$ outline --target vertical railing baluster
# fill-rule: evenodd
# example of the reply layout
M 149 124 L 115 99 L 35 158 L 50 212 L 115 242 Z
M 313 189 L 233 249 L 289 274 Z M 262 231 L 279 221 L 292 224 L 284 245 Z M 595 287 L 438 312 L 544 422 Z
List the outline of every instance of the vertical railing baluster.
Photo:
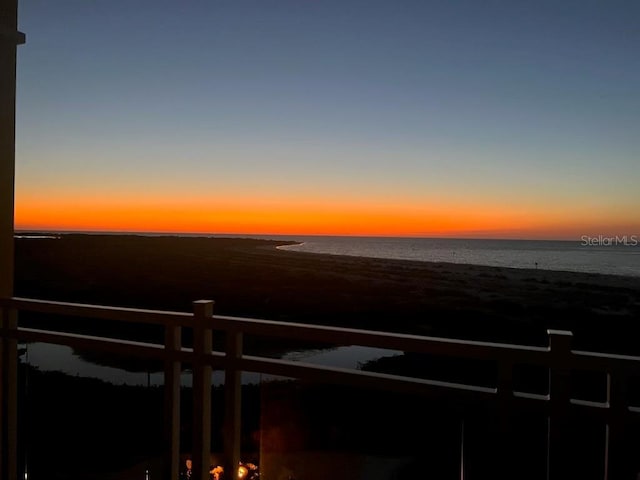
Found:
M 179 475 L 180 431 L 180 398 L 181 376 L 181 361 L 175 356 L 182 348 L 181 333 L 181 327 L 176 325 L 165 325 L 164 392 L 164 406 L 165 452 L 164 456 L 165 462 L 164 478 L 168 480 L 176 480 Z
M 548 450 L 547 479 L 552 480 L 565 480 L 571 477 L 570 467 L 567 452 L 570 446 L 567 441 L 567 437 L 570 389 L 571 353 L 572 332 L 548 329 L 551 362 L 549 373 L 550 412 L 548 430 Z
M 211 389 L 212 367 L 203 357 L 212 353 L 212 326 L 213 302 L 205 300 L 193 302 L 194 314 L 193 343 L 194 347 L 193 364 L 193 448 L 192 456 L 193 464 L 193 480 L 208 480 L 211 450 Z
M 460 421 L 460 463 L 459 480 L 465 480 L 466 465 L 465 462 L 465 421 L 463 416 Z
M 226 478 L 236 478 L 240 459 L 241 437 L 241 372 L 238 363 L 242 355 L 243 334 L 238 331 L 228 331 L 226 339 L 225 396 L 224 441 L 224 448 L 225 460 L 224 471 L 229 473 Z
M 607 377 L 607 400 L 609 408 L 606 430 L 605 451 L 605 480 L 615 480 L 629 478 L 636 478 L 631 476 L 630 461 L 626 446 L 626 425 L 629 411 L 627 404 L 627 378 L 621 373 L 609 373 Z
M 500 447 L 498 450 L 500 458 L 496 459 L 496 463 L 499 465 L 498 474 L 499 479 L 510 480 L 518 476 L 514 468 L 512 429 L 513 387 L 513 364 L 505 360 L 501 360 L 498 366 L 498 416 L 499 428 L 498 428 Z

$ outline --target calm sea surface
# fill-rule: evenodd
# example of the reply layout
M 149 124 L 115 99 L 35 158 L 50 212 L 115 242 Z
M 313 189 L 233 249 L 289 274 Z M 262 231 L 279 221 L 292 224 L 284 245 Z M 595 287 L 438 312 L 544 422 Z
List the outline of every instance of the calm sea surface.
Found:
M 640 276 L 640 237 L 628 236 L 623 238 L 598 237 L 575 241 L 448 239 L 352 237 L 285 237 L 289 239 L 301 241 L 298 245 L 279 247 L 283 249 L 316 253 L 435 262 L 447 262 L 517 268 L 535 268 L 551 270 L 598 273 L 632 276 Z

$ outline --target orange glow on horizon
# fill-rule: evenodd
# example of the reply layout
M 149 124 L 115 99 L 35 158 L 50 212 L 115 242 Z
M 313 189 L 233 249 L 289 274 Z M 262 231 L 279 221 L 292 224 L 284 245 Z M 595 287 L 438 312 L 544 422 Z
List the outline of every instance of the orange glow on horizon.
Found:
M 289 199 L 254 199 L 242 201 L 209 198 L 173 200 L 150 198 L 95 199 L 57 198 L 44 202 L 39 198 L 23 198 L 16 203 L 15 225 L 17 230 L 141 232 L 212 234 L 409 236 L 473 236 L 489 238 L 577 238 L 586 233 L 637 233 L 617 226 L 598 227 L 598 222 L 568 221 L 566 212 L 562 214 L 513 206 L 452 204 L 428 205 L 394 205 L 370 201 L 344 204 L 316 199 L 293 202 Z

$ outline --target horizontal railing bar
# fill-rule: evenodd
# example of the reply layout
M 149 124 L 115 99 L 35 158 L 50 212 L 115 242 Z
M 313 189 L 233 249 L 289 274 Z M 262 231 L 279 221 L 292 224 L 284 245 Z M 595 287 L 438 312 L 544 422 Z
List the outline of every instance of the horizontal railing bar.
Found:
M 113 339 L 62 332 L 52 333 L 48 331 L 21 327 L 16 331 L 7 331 L 0 328 L 0 336 L 4 335 L 10 338 L 15 338 L 19 340 L 46 343 L 72 347 L 97 350 L 129 356 L 150 356 L 155 359 L 179 361 L 186 365 L 194 361 L 193 348 L 183 347 L 178 351 L 165 349 L 163 345 L 159 344 Z M 224 369 L 225 353 L 215 351 L 210 355 L 205 356 L 205 361 L 209 362 L 216 370 Z
M 98 306 L 94 305 L 29 299 L 14 297 L 10 299 L 0 299 L 0 306 L 13 308 L 23 311 L 60 315 L 92 317 L 91 318 L 122 322 L 155 324 L 177 326 L 190 326 L 192 314 L 183 312 L 160 311 L 154 310 L 120 307 Z
M 420 388 L 427 386 L 484 393 L 496 393 L 496 389 L 492 388 L 401 376 L 343 368 L 322 366 L 301 362 L 253 356 L 243 356 L 237 366 L 242 370 L 300 378 L 306 380 L 311 378 L 326 382 L 333 382 L 341 379 L 336 376 L 341 375 L 351 382 L 354 376 L 367 378 L 374 382 L 389 381 L 414 384 Z M 12 333 L 2 330 L 0 332 L 4 335 L 25 341 L 31 341 L 98 350 L 122 355 L 148 357 L 159 359 L 179 360 L 185 363 L 193 362 L 193 349 L 184 347 L 179 351 L 168 351 L 160 344 L 114 339 L 62 332 L 53 333 L 49 331 L 22 327 Z M 212 366 L 218 369 L 224 368 L 226 359 L 225 353 L 216 351 L 209 355 L 204 356 Z
M 579 410 L 581 415 L 588 415 L 605 421 L 609 420 L 612 412 L 608 403 L 572 398 L 568 401 L 574 409 Z M 539 411 L 550 412 L 550 399 L 548 395 L 539 394 L 524 392 L 514 391 L 513 396 L 524 408 L 532 408 Z M 640 413 L 640 408 L 630 407 L 627 410 L 632 413 Z
M 581 369 L 608 372 L 615 370 L 619 372 L 632 370 L 637 371 L 640 366 L 640 357 L 636 356 L 596 352 L 578 351 L 572 351 L 571 362 L 571 367 L 575 369 Z
M 516 398 L 531 400 L 547 402 L 550 400 L 550 396 L 547 394 L 540 394 L 527 392 L 515 391 L 514 390 L 513 395 Z
M 551 405 L 550 399 L 548 395 L 537 394 L 526 392 L 513 391 L 512 394 L 513 401 L 517 411 L 522 413 L 527 412 L 541 414 L 549 414 Z
M 65 332 L 52 332 L 44 330 L 20 327 L 17 331 L 0 329 L 0 336 L 5 336 L 9 338 L 15 338 L 19 340 L 61 345 L 77 348 L 93 349 L 118 354 L 130 356 L 151 356 L 156 359 L 180 361 L 184 364 L 190 364 L 194 359 L 193 348 L 183 347 L 179 351 L 173 350 L 166 350 L 162 344 L 158 344 L 84 335 Z M 224 368 L 225 353 L 214 351 L 211 355 L 205 356 L 212 366 L 219 370 Z
M 548 363 L 548 347 L 529 346 L 421 336 L 380 331 L 353 329 L 349 328 L 273 321 L 214 315 L 214 329 L 229 331 L 237 331 L 249 334 L 317 341 L 346 345 L 358 345 L 397 350 L 480 359 L 495 359 L 507 358 L 511 361 L 524 362 L 531 362 L 544 365 Z
M 454 390 L 458 394 L 464 394 L 488 397 L 495 396 L 497 389 L 484 387 L 395 375 L 316 365 L 307 363 L 250 356 L 243 356 L 238 362 L 238 367 L 243 371 L 271 374 L 286 377 L 329 383 L 348 384 L 346 385 L 383 389 L 389 388 L 413 393 L 441 393 Z
M 177 358 L 181 356 L 181 352 L 174 352 L 171 356 L 169 351 L 165 351 L 164 345 L 124 340 L 120 339 L 113 339 L 61 332 L 52 333 L 48 331 L 21 327 L 12 334 L 3 332 L 3 334 L 10 337 L 12 336 L 21 341 L 29 341 L 68 346 L 75 348 L 88 349 L 106 351 L 127 356 L 146 357 L 157 359 Z M 187 358 L 186 351 L 184 357 Z
M 415 393 L 432 393 L 441 395 L 443 391 L 488 396 L 495 395 L 497 389 L 484 387 L 432 380 L 333 367 L 320 366 L 308 363 L 251 356 L 243 356 L 236 365 L 240 370 L 284 376 L 316 381 L 374 388 L 390 388 L 401 391 Z M 193 350 L 185 348 L 177 352 L 166 351 L 163 345 L 117 339 L 110 339 L 70 333 L 54 333 L 44 330 L 25 328 L 20 328 L 12 334 L 3 330 L 2 335 L 12 336 L 24 341 L 34 341 L 109 352 L 117 354 L 150 358 L 180 360 L 187 364 L 193 360 Z M 215 352 L 206 356 L 213 367 L 224 368 L 225 356 L 222 352 Z
M 419 391 L 423 393 L 426 387 L 478 394 L 495 394 L 498 389 L 485 387 L 433 380 L 423 379 L 343 368 L 321 366 L 309 363 L 252 356 L 243 356 L 236 365 L 240 370 L 271 374 L 308 380 L 383 388 L 397 388 L 414 392 Z M 176 360 L 189 364 L 193 359 L 193 349 L 183 348 L 178 352 L 165 350 L 164 345 L 118 339 L 112 339 L 69 333 L 56 332 L 22 327 L 12 332 L 1 330 L 2 335 L 11 336 L 24 341 L 33 341 L 104 351 L 117 354 Z M 205 356 L 213 367 L 220 369 L 225 367 L 226 356 L 220 351 Z
M 193 349 L 184 347 L 179 351 L 164 350 L 164 345 L 151 343 L 116 339 L 64 332 L 53 332 L 45 330 L 20 327 L 15 331 L 0 329 L 0 335 L 23 341 L 29 341 L 68 346 L 71 347 L 92 349 L 130 356 L 151 357 L 157 359 L 179 360 L 187 365 L 194 360 Z M 244 356 L 251 361 L 251 370 L 260 373 L 273 373 L 272 366 L 274 362 L 280 364 L 282 368 L 291 368 L 291 376 L 300 375 L 302 379 L 307 377 L 305 371 L 320 372 L 324 373 L 324 379 L 331 379 L 337 372 L 362 374 L 370 376 L 376 373 L 332 367 L 325 367 L 306 363 L 287 360 L 278 360 L 255 356 Z M 202 360 L 208 362 L 216 369 L 225 369 L 226 355 L 219 351 L 215 351 L 210 354 L 202 356 Z M 465 389 L 492 390 L 481 387 L 476 387 L 446 382 L 428 381 L 433 384 L 444 386 L 458 386 Z M 258 369 L 263 362 L 266 367 L 264 371 Z M 411 377 L 405 377 L 397 376 L 397 378 L 411 380 Z M 377 378 L 381 378 L 385 374 L 380 374 Z
M 570 404 L 578 406 L 583 406 L 596 409 L 605 409 L 603 410 L 609 409 L 609 405 L 607 402 L 589 401 L 591 400 L 578 399 L 570 398 Z
M 613 413 L 606 403 L 576 399 L 570 399 L 570 404 L 573 409 L 579 411 L 580 415 L 582 416 L 586 415 L 597 419 L 601 421 L 606 421 L 610 419 Z

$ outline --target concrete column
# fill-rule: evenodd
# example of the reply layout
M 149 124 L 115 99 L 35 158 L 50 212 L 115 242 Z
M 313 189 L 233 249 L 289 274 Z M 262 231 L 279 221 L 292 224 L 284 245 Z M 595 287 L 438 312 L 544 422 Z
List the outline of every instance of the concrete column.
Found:
M 14 190 L 15 168 L 15 115 L 16 93 L 16 59 L 17 45 L 25 43 L 25 35 L 17 31 L 17 0 L 1 0 L 0 5 L 0 297 L 10 297 L 13 293 L 13 276 L 14 254 L 13 240 L 14 226 Z
M 25 39 L 24 35 L 17 31 L 17 0 L 1 0 L 0 5 L 0 298 L 7 298 L 13 296 L 14 268 L 14 190 L 15 168 L 15 111 L 16 89 L 16 57 L 17 45 L 24 43 Z M 13 340 L 2 338 L 1 358 L 0 395 L 0 478 L 17 479 L 17 388 L 17 342 Z M 15 312 L 5 310 L 0 321 L 2 327 L 6 329 L 16 328 Z

